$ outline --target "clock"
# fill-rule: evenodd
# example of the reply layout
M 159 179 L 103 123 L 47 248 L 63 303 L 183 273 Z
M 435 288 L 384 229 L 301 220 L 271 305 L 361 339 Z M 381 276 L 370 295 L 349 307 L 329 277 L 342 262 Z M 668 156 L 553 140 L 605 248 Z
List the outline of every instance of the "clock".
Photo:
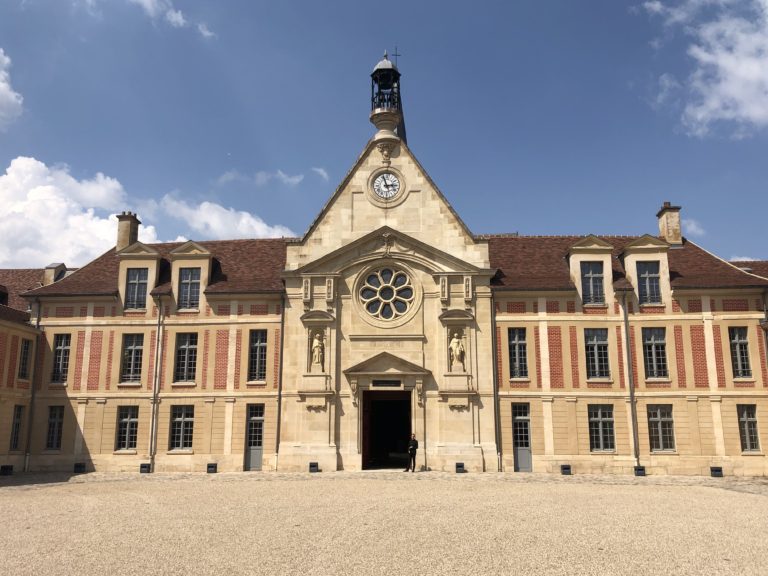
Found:
M 391 172 L 383 172 L 376 177 L 373 183 L 373 189 L 376 195 L 384 199 L 389 199 L 395 196 L 399 191 L 401 186 L 400 181 L 396 175 Z

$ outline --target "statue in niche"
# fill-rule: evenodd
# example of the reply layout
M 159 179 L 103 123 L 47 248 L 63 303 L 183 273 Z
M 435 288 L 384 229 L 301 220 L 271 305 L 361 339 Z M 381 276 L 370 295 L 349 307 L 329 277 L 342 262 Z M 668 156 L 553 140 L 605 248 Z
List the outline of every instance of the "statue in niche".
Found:
M 312 353 L 312 365 L 318 364 L 320 367 L 320 371 L 324 373 L 324 345 L 322 333 L 318 332 L 314 335 L 311 349 Z
M 466 372 L 465 361 L 465 349 L 459 334 L 458 332 L 454 332 L 450 341 L 449 346 L 450 370 L 453 371 L 453 366 L 457 363 L 461 364 L 462 371 Z

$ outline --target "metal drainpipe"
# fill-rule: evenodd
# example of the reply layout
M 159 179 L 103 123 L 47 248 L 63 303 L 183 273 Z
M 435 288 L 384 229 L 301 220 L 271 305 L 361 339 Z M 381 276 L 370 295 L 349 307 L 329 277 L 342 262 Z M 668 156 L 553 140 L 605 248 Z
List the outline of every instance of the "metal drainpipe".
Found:
M 34 416 L 35 411 L 36 389 L 36 381 L 37 373 L 36 368 L 37 364 L 36 360 L 39 353 L 43 334 L 38 333 L 35 338 L 35 347 L 32 364 L 31 377 L 30 379 L 31 391 L 28 422 L 23 471 L 28 473 L 30 458 Z M 35 298 L 36 315 L 35 327 L 39 332 L 40 328 L 40 303 L 39 298 Z
M 157 450 L 158 418 L 158 408 L 159 386 L 160 375 L 162 368 L 162 355 L 164 351 L 162 347 L 162 339 L 164 312 L 162 304 L 162 298 L 159 294 L 157 298 L 158 318 L 155 346 L 155 364 L 153 378 L 153 384 L 150 437 L 150 471 L 154 474 L 155 466 L 155 458 Z
M 283 378 L 284 351 L 285 328 L 285 312 L 286 296 L 284 292 L 281 295 L 281 333 L 279 347 L 280 345 L 280 361 L 278 379 L 277 413 L 276 432 L 275 457 L 275 471 L 278 471 L 279 447 L 280 442 L 281 422 L 282 388 Z
M 497 454 L 497 471 L 502 473 L 502 455 L 500 412 L 500 400 L 498 387 L 499 387 L 497 367 L 500 360 L 497 356 L 496 313 L 496 308 L 494 300 L 491 300 L 492 312 L 492 322 L 491 326 L 492 334 L 492 354 L 493 362 L 492 367 L 493 381 L 494 403 L 495 435 Z
M 631 414 L 632 421 L 633 443 L 633 453 L 636 467 L 640 465 L 639 454 L 638 422 L 635 398 L 635 386 L 634 373 L 631 358 L 629 322 L 628 318 L 627 293 L 626 289 L 623 292 L 623 316 L 625 339 L 625 351 L 626 357 L 625 361 L 627 365 L 629 385 Z

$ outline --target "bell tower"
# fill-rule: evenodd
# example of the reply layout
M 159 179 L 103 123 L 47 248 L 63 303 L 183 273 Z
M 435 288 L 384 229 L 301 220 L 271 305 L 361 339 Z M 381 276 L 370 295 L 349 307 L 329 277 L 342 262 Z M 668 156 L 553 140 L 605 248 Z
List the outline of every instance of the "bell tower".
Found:
M 398 138 L 407 144 L 404 119 L 402 108 L 400 74 L 395 64 L 389 60 L 386 50 L 383 58 L 375 67 L 371 75 L 371 109 L 370 120 L 378 130 L 374 140 Z

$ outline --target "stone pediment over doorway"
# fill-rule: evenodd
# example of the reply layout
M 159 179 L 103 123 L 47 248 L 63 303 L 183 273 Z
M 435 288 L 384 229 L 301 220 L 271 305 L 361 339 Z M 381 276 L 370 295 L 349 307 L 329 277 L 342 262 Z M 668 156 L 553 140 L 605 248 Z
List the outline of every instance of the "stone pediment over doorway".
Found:
M 343 371 L 349 377 L 362 376 L 411 375 L 424 376 L 430 374 L 430 371 L 422 367 L 398 357 L 388 352 L 382 352 Z

